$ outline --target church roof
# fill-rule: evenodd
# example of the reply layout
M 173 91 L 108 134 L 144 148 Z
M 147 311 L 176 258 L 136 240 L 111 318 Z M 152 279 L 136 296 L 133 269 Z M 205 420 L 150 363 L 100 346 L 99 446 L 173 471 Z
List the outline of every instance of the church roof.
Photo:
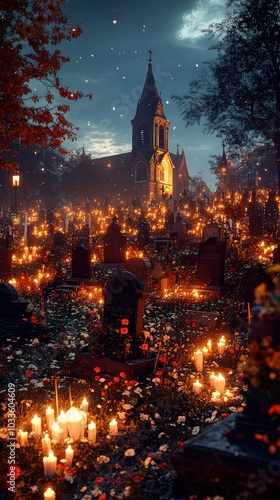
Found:
M 162 105 L 162 101 L 160 96 L 158 92 L 152 68 L 152 60 L 150 56 L 147 73 L 144 85 L 140 99 L 138 103 L 134 120 L 140 118 L 152 118 L 156 115 L 165 118 Z

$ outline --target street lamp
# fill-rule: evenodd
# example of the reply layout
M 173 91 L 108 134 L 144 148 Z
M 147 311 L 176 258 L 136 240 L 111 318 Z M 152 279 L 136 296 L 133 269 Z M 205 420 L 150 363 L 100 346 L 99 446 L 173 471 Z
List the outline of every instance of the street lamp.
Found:
M 17 190 L 19 186 L 20 181 L 20 177 L 18 172 L 16 172 L 12 177 L 12 184 L 14 188 L 15 206 L 14 205 L 15 210 L 15 214 L 17 214 Z

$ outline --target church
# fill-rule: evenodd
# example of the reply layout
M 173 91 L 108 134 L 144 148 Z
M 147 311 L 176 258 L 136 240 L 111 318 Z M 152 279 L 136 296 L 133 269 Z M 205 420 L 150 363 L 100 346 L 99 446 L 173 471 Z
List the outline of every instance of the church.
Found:
M 152 60 L 150 54 L 147 73 L 141 96 L 138 102 L 135 117 L 131 120 L 132 130 L 132 148 L 131 152 L 93 159 L 83 152 L 78 165 L 68 178 L 69 186 L 73 196 L 80 197 L 81 192 L 84 199 L 103 201 L 107 200 L 111 203 L 117 204 L 122 201 L 129 204 L 139 199 L 142 205 L 153 202 L 157 203 L 164 199 L 173 198 L 178 200 L 182 192 L 189 192 L 189 175 L 184 150 L 180 154 L 178 145 L 176 153 L 170 153 L 168 148 L 169 122 L 165 115 L 161 97 L 157 89 L 152 67 Z

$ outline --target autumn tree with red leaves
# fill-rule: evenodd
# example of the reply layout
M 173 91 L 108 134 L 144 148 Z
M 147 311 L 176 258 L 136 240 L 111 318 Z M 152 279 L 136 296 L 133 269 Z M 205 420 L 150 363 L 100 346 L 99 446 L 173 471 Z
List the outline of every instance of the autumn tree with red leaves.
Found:
M 74 141 L 77 129 L 67 120 L 66 115 L 70 108 L 69 101 L 75 101 L 85 96 L 79 91 L 73 91 L 68 87 L 61 84 L 58 74 L 63 64 L 69 61 L 69 57 L 64 56 L 58 47 L 64 40 L 69 41 L 81 35 L 82 31 L 80 26 L 76 27 L 70 25 L 67 17 L 61 9 L 66 0 L 0 0 L 0 64 L 1 68 L 0 81 L 0 168 L 8 170 L 17 164 L 7 160 L 11 152 L 15 153 L 17 147 L 25 148 L 29 145 L 52 148 L 61 153 L 65 152 L 61 146 L 66 139 Z M 91 98 L 90 93 L 86 96 Z

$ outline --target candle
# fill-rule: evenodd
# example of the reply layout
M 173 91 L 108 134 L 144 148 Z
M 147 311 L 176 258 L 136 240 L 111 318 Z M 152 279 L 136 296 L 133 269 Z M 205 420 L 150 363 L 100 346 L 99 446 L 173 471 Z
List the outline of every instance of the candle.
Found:
M 219 392 L 221 394 L 223 394 L 225 389 L 225 378 L 219 373 L 215 380 L 215 390 Z
M 200 380 L 195 380 L 197 381 L 193 383 L 193 387 L 194 391 L 198 394 L 200 393 L 202 388 L 202 384 L 198 381 Z
M 75 411 L 69 415 L 68 420 L 68 428 L 69 436 L 73 438 L 75 441 L 78 440 L 82 433 L 82 422 L 83 418 L 81 414 L 79 413 L 77 409 L 75 409 Z
M 36 255 L 36 248 L 37 247 L 33 246 L 32 251 L 32 257 L 35 257 Z
M 44 455 L 44 456 L 48 456 L 51 450 L 51 441 L 47 432 L 44 437 L 42 439 L 42 451 Z
M 88 411 L 89 402 L 85 399 L 87 398 L 84 398 L 81 405 L 81 409 L 86 412 Z
M 213 389 L 215 386 L 216 374 L 215 376 L 214 372 L 212 372 L 212 374 L 210 376 L 210 385 Z
M 207 347 L 209 352 L 212 352 L 212 343 L 210 339 L 207 343 Z
M 50 433 L 51 431 L 51 427 L 54 422 L 54 409 L 49 406 L 48 407 L 46 410 L 46 418 L 47 428 Z
M 203 368 L 203 352 L 201 350 L 197 350 L 194 354 L 194 361 L 197 371 L 201 372 Z
M 60 438 L 60 428 L 57 422 L 54 422 L 51 427 L 51 432 L 52 440 L 59 442 Z
M 109 423 L 110 435 L 116 435 L 118 432 L 118 425 L 116 420 L 114 419 Z
M 41 433 L 41 418 L 39 417 L 35 414 L 32 420 L 31 419 L 32 429 L 32 433 L 33 431 L 36 435 L 40 435 Z
M 203 355 L 207 355 L 208 353 L 208 348 L 204 346 L 202 349 Z
M 44 500 L 55 500 L 56 496 L 56 495 L 53 489 L 49 487 L 44 493 Z
M 228 390 L 230 389 L 227 389 L 224 395 L 225 396 L 229 398 L 229 397 L 233 397 L 233 394 Z
M 74 451 L 71 446 L 70 444 L 66 449 L 65 452 L 66 465 L 70 468 L 72 467 L 72 466 Z
M 92 420 L 92 422 L 88 424 L 88 441 L 96 442 L 96 425 Z
M 224 353 L 225 349 L 225 343 L 221 342 L 218 342 L 217 344 L 218 350 L 218 354 L 222 355 Z
M 51 450 L 49 454 L 46 458 L 46 456 L 43 457 L 44 475 L 47 477 L 51 477 L 50 478 L 54 476 L 56 472 L 57 462 L 57 456 L 56 458 Z
M 61 439 L 65 440 L 68 436 L 68 426 L 67 428 L 68 422 L 68 417 L 65 413 L 62 409 L 58 417 L 58 425 L 60 426 L 61 430 L 62 431 L 60 435 Z
M 212 392 L 212 396 L 211 400 L 213 401 L 217 401 L 220 397 L 221 395 L 219 391 L 214 391 L 216 392 Z
M 21 447 L 24 447 L 28 442 L 28 433 L 27 431 L 25 432 L 20 429 L 19 430 L 17 434 L 17 438 L 19 443 Z

